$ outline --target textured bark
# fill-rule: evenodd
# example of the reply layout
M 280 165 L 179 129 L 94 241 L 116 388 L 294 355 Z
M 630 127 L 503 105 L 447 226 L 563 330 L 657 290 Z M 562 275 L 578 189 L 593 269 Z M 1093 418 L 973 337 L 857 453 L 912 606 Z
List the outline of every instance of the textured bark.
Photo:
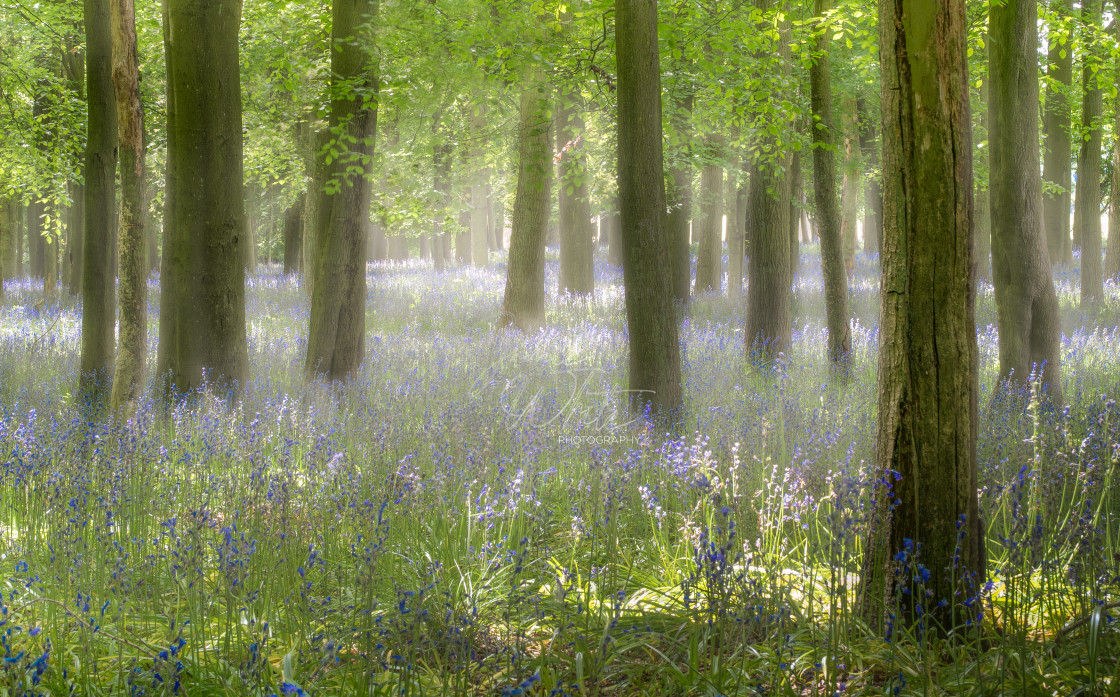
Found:
M 666 223 L 671 242 L 674 296 L 677 300 L 687 303 L 690 297 L 691 271 L 690 228 L 693 204 L 693 173 L 690 157 L 691 124 L 693 98 L 690 93 L 682 98 L 671 116 L 674 121 L 674 128 L 680 135 L 680 150 L 669 173 L 671 186 L 667 193 L 669 206 Z
M 332 81 L 338 91 L 332 99 L 330 121 L 331 129 L 342 128 L 349 140 L 350 155 L 332 161 L 331 177 L 338 182 L 338 191 L 328 198 L 329 214 L 316 255 L 316 281 L 312 298 L 307 358 L 304 369 L 308 377 L 323 376 L 331 380 L 346 379 L 357 371 L 364 354 L 366 302 L 365 263 L 366 230 L 370 206 L 370 185 L 365 172 L 374 149 L 373 139 L 376 132 L 378 83 L 376 57 L 372 39 L 372 24 L 377 18 L 378 0 L 334 0 L 332 7 Z M 363 171 L 363 175 L 347 174 L 357 164 Z M 350 94 L 342 94 L 344 85 L 355 91 Z
M 738 201 L 740 158 L 736 153 L 727 172 L 724 200 L 724 209 L 726 216 L 726 239 L 728 255 L 728 295 L 733 298 L 741 296 L 743 291 L 744 265 L 745 258 L 743 229 L 739 215 Z
M 553 169 L 551 160 L 550 119 L 548 96 L 543 87 L 543 77 L 537 71 L 521 95 L 520 109 L 517 188 L 514 205 L 505 290 L 499 326 L 513 326 L 525 332 L 537 331 L 544 323 L 544 255 L 551 196 L 550 192 Z
M 843 125 L 844 170 L 841 197 L 841 235 L 845 265 L 849 276 L 854 272 L 857 241 L 858 208 L 860 173 L 859 138 L 857 100 L 853 97 L 846 97 L 841 100 L 842 110 L 841 120 Z
M 850 362 L 851 340 L 848 281 L 843 259 L 835 168 L 835 154 L 831 103 L 832 95 L 829 48 L 831 31 L 827 28 L 817 34 L 816 51 L 820 54 L 810 70 L 810 85 L 811 103 L 815 124 L 813 131 L 814 197 L 817 212 L 816 227 L 820 240 L 828 338 L 828 355 L 833 365 L 839 368 L 842 374 L 847 374 Z M 815 0 L 815 12 L 819 17 L 832 8 L 831 0 Z
M 983 536 L 977 497 L 978 352 L 975 327 L 972 246 L 972 164 L 964 0 L 880 0 L 884 215 L 876 462 L 881 482 L 866 543 L 859 604 L 871 627 L 881 629 L 890 612 L 917 620 L 919 603 L 928 628 L 945 632 L 965 624 L 964 600 L 975 597 L 984 581 Z M 919 565 L 929 572 L 918 587 Z
M 1034 367 L 1042 367 L 1041 376 L 1052 398 L 1061 401 L 1060 350 L 1061 331 L 1058 300 L 1052 279 L 1043 225 L 1037 115 L 1039 99 L 1036 48 L 1038 36 L 1035 0 L 1009 0 L 1005 4 L 992 7 L 990 18 L 990 125 L 993 276 L 999 333 L 1000 381 L 1025 386 Z
M 618 182 L 626 314 L 629 340 L 629 385 L 632 408 L 640 413 L 648 407 L 660 419 L 671 422 L 677 418 L 682 404 L 680 357 L 672 278 L 666 270 L 671 268 L 672 250 L 669 234 L 664 225 L 665 198 L 663 168 L 660 73 L 658 48 L 656 0 L 615 0 L 618 118 Z
M 722 227 L 723 205 L 723 168 L 717 163 L 709 163 L 702 168 L 699 201 L 700 210 L 699 239 L 695 285 L 694 293 L 713 292 L 720 292 L 722 288 Z
M 302 250 L 303 257 L 302 266 L 308 295 L 313 297 L 317 268 L 317 251 L 330 214 L 330 199 L 325 190 L 329 173 L 323 152 L 330 140 L 330 132 L 323 129 L 313 133 L 311 137 L 312 142 L 307 164 L 310 183 L 305 200 L 304 235 Z
M 1045 149 L 1043 179 L 1058 188 L 1044 194 L 1044 223 L 1049 257 L 1053 262 L 1072 263 L 1072 246 L 1070 236 L 1071 174 L 1071 107 L 1067 96 L 1073 77 L 1073 43 L 1070 31 L 1054 24 L 1049 29 L 1048 64 L 1048 82 L 1045 94 L 1043 133 Z M 1067 16 L 1072 15 L 1073 0 L 1051 0 L 1051 11 Z
M 981 182 L 978 177 L 975 195 L 975 218 L 974 225 L 976 272 L 978 278 L 992 280 L 991 251 L 992 247 L 991 182 L 992 176 L 989 155 L 993 146 L 989 121 L 990 113 L 989 101 L 990 81 L 986 79 L 980 89 L 980 101 L 983 111 L 980 115 L 980 123 L 988 133 L 988 147 L 974 148 L 974 159 L 989 170 L 989 182 Z
M 119 343 L 110 402 L 113 411 L 135 412 L 143 388 L 147 349 L 147 304 L 146 261 L 144 253 L 145 185 L 144 150 L 144 121 L 139 89 L 139 65 L 133 0 L 111 0 L 112 76 L 115 93 L 119 150 L 121 193 L 118 238 L 119 262 Z
M 800 264 L 800 237 L 799 232 L 801 211 L 800 206 L 802 195 L 802 176 L 800 151 L 794 151 L 791 162 L 790 204 L 789 221 L 789 237 L 790 271 L 791 279 L 797 274 Z
M 167 57 L 167 176 L 157 371 L 167 393 L 192 391 L 206 382 L 224 389 L 235 389 L 248 375 L 244 293 L 245 223 L 242 159 L 242 128 L 239 80 L 238 39 L 241 3 L 237 0 L 164 0 L 164 35 Z
M 486 196 L 488 173 L 484 163 L 485 115 L 486 111 L 484 105 L 475 105 L 472 109 L 470 119 L 471 148 L 470 153 L 472 170 L 471 174 L 470 199 L 469 263 L 476 267 L 486 266 L 488 262 L 487 228 L 488 224 L 486 212 L 487 200 Z
M 283 236 L 284 246 L 284 274 L 290 274 L 301 272 L 303 226 L 303 207 L 304 197 L 302 196 L 285 211 Z
M 1102 68 L 1100 49 L 1094 45 L 1084 54 L 1082 124 L 1088 135 L 1082 140 L 1079 154 L 1074 213 L 1075 243 L 1081 246 L 1081 300 L 1083 304 L 1092 304 L 1103 296 L 1103 280 L 1101 259 L 1102 235 L 1100 219 L 1102 139 L 1102 123 L 1103 101 L 1097 73 L 1093 68 Z M 1100 22 L 1103 0 L 1082 0 L 1082 19 L 1088 36 Z
M 117 160 L 117 119 L 111 67 L 112 44 L 109 0 L 85 0 L 87 128 L 84 174 L 84 233 L 82 271 L 82 350 L 79 374 L 79 391 L 85 399 L 98 399 L 108 395 L 109 381 L 113 374 L 115 339 L 115 283 L 112 260 L 114 248 L 115 171 Z
M 559 290 L 561 294 L 588 295 L 594 293 L 593 234 L 589 193 L 584 121 L 580 112 L 581 102 L 576 95 L 563 94 L 560 99 L 560 108 L 558 112 L 556 148 L 559 154 L 558 173 L 558 207 L 560 234 L 560 255 Z

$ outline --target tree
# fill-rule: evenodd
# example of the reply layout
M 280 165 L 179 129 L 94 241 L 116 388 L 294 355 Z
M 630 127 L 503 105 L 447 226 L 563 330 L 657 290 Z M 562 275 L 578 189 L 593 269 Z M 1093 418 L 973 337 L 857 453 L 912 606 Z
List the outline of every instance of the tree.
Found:
M 231 390 L 248 376 L 244 291 L 244 267 L 246 239 L 242 167 L 242 125 L 238 41 L 241 4 L 239 0 L 166 0 L 164 7 L 164 36 L 167 70 L 167 171 L 157 371 L 166 391 L 189 392 L 206 382 Z
M 1038 147 L 1037 5 L 1033 0 L 1008 0 L 990 10 L 990 126 L 989 135 L 991 166 L 990 186 L 993 275 L 999 330 L 1000 382 L 1011 380 L 1025 386 L 1034 366 L 1042 366 L 1042 378 L 1052 396 L 1060 400 L 1060 316 L 1043 229 L 1042 189 Z
M 557 121 L 558 189 L 560 237 L 560 294 L 569 293 L 576 295 L 591 295 L 594 290 L 594 268 L 588 164 L 586 155 L 585 124 L 580 111 L 581 99 L 570 90 L 561 95 Z
M 372 157 L 377 118 L 378 80 L 373 35 L 379 0 L 334 0 L 332 5 L 331 94 L 330 128 L 334 137 L 331 148 L 340 154 L 329 161 L 331 194 L 322 204 L 329 210 L 320 214 L 326 223 L 320 232 L 314 255 L 316 281 L 313 290 L 305 372 L 310 377 L 322 375 L 332 380 L 345 379 L 357 371 L 364 354 L 366 283 L 366 229 L 370 206 L 369 164 Z
M 81 274 L 83 303 L 81 339 L 82 343 L 79 390 L 84 397 L 94 399 L 107 392 L 113 372 L 116 308 L 112 255 L 115 246 L 112 242 L 115 201 L 115 173 L 117 158 L 117 120 L 111 69 L 112 42 L 109 0 L 85 0 L 87 131 L 85 161 L 83 261 Z
M 542 71 L 534 66 L 528 86 L 521 92 L 517 184 L 513 213 L 505 290 L 499 326 L 514 326 L 526 332 L 538 329 L 544 323 L 544 254 L 549 213 L 552 169 L 550 132 L 551 116 Z
M 142 389 L 147 350 L 147 294 L 144 231 L 145 210 L 144 121 L 139 89 L 139 65 L 133 0 L 111 0 L 112 76 L 115 90 L 121 190 L 118 240 L 120 285 L 119 322 L 120 338 L 110 403 L 113 409 L 134 408 Z
M 680 134 L 679 141 L 669 172 L 671 187 L 667 193 L 669 206 L 666 223 L 672 249 L 674 297 L 686 304 L 690 298 L 691 267 L 690 226 L 692 217 L 693 173 L 690 157 L 691 123 L 693 100 L 692 94 L 686 94 L 677 99 L 670 117 L 673 128 Z
M 722 290 L 722 230 L 723 208 L 723 167 L 718 161 L 714 161 L 716 156 L 713 151 L 718 145 L 717 138 L 710 137 L 704 141 L 709 161 L 702 167 L 699 201 L 701 212 L 695 284 L 695 294 L 711 291 L 718 293 Z
M 831 29 L 824 21 L 831 9 L 831 0 L 815 0 L 815 12 L 822 20 L 822 26 L 816 30 L 816 59 L 810 69 L 810 95 L 814 124 L 813 133 L 814 195 L 817 211 L 817 227 L 820 240 L 828 338 L 828 353 L 831 363 L 847 374 L 851 352 L 851 338 L 847 273 L 844 263 L 840 227 L 840 215 L 836 182 L 831 102 L 832 96 L 830 58 L 830 43 Z
M 300 196 L 295 202 L 291 204 L 285 212 L 283 233 L 284 247 L 284 274 L 298 273 L 301 269 L 301 255 L 303 232 L 303 216 L 304 196 Z
M 973 597 L 984 579 L 983 534 L 979 519 L 977 492 L 978 353 L 974 316 L 975 288 L 972 265 L 972 165 L 964 0 L 880 0 L 884 220 L 882 256 L 878 424 L 876 462 L 881 479 L 892 487 L 875 495 L 876 507 L 865 551 L 860 600 L 863 614 L 877 627 L 898 599 L 906 616 L 915 617 L 923 606 L 926 620 L 946 631 L 956 627 L 963 599 Z M 913 593 L 914 603 L 894 595 L 897 584 Z M 931 594 L 924 600 L 916 589 L 924 586 Z M 910 586 L 916 576 L 922 586 Z
M 1053 262 L 1072 263 L 1072 250 L 1070 238 L 1071 169 L 1070 106 L 1067 95 L 1072 84 L 1073 67 L 1073 51 L 1071 30 L 1072 0 L 1051 0 L 1051 10 L 1056 14 L 1048 29 L 1048 63 L 1043 132 L 1045 149 L 1043 179 L 1056 187 L 1045 193 L 1043 216 L 1049 257 Z
M 1103 281 L 1101 259 L 1102 235 L 1100 219 L 1103 97 L 1097 74 L 1101 64 L 1095 33 L 1101 18 L 1102 0 L 1082 0 L 1082 19 L 1087 48 L 1084 54 L 1082 122 L 1085 133 L 1081 140 L 1074 206 L 1075 243 L 1081 247 L 1081 300 L 1084 304 L 1097 302 L 1103 296 Z
M 618 184 L 625 301 L 629 347 L 629 385 L 632 409 L 640 411 L 647 407 L 662 419 L 675 419 L 682 405 L 680 357 L 672 278 L 665 270 L 671 268 L 671 242 L 664 224 L 665 197 L 663 172 L 661 92 L 657 26 L 657 0 L 615 0 L 618 119 Z

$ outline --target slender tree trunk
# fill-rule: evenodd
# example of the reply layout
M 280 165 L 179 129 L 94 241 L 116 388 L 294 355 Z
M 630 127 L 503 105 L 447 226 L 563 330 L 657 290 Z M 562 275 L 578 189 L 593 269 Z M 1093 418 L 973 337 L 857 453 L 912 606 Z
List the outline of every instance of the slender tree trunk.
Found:
M 589 176 L 584 138 L 585 128 L 578 97 L 568 94 L 561 95 L 557 123 L 557 151 L 559 155 L 558 206 L 560 233 L 560 261 L 559 294 L 588 295 L 594 293 L 594 269 L 590 199 L 588 191 Z
M 433 267 L 435 271 L 445 271 L 449 259 L 449 246 L 448 233 L 443 230 L 446 225 L 446 216 L 451 203 L 451 167 L 452 147 L 438 139 L 439 129 L 439 114 L 433 119 L 433 132 L 437 137 L 437 141 L 433 148 L 433 188 L 440 200 L 437 214 L 433 221 Z
M 972 253 L 972 164 L 964 0 L 880 0 L 884 215 L 876 463 L 880 485 L 867 541 L 858 603 L 869 624 L 878 630 L 897 606 L 909 620 L 923 619 L 935 631 L 946 632 L 977 616 L 963 605 L 963 599 L 976 596 L 984 582 L 983 535 L 977 500 L 978 353 L 974 314 L 975 289 Z M 896 589 L 911 594 L 894 600 Z
M 303 232 L 303 208 L 304 196 L 301 195 L 285 212 L 283 237 L 284 241 L 284 274 L 300 273 L 301 268 L 301 255 Z
M 701 170 L 700 202 L 701 216 L 695 287 L 695 294 L 721 291 L 722 272 L 721 263 L 723 200 L 723 168 L 718 163 L 709 163 Z M 713 146 L 710 140 L 707 145 Z
M 486 191 L 488 175 L 484 163 L 484 132 L 486 124 L 485 107 L 479 104 L 472 108 L 470 119 L 471 141 L 471 166 L 473 170 L 471 174 L 470 199 L 470 228 L 469 261 L 472 266 L 479 267 L 487 266 L 488 259 L 486 204 Z
M 1095 303 L 1103 296 L 1103 279 L 1101 259 L 1102 237 L 1100 218 L 1101 184 L 1101 165 L 1103 100 L 1097 72 L 1104 65 L 1100 50 L 1093 45 L 1084 53 L 1082 125 L 1088 132 L 1088 137 L 1082 140 L 1078 161 L 1074 217 L 1075 241 L 1081 248 L 1081 300 L 1083 305 Z M 1092 36 L 1101 18 L 1102 0 L 1082 0 L 1082 16 L 1087 39 L 1092 42 Z
M 790 271 L 791 279 L 798 273 L 800 264 L 800 238 L 799 234 L 800 214 L 800 204 L 802 196 L 802 177 L 800 151 L 794 151 L 791 163 L 791 170 L 789 228 L 789 237 Z
M 1037 69 L 1037 7 L 1034 0 L 1010 0 L 1002 5 L 993 5 L 990 17 L 990 125 L 993 274 L 999 333 L 1000 379 L 1024 387 L 1034 367 L 1041 366 L 1042 378 L 1052 398 L 1061 401 L 1060 362 L 1061 331 L 1058 299 L 1054 288 L 1044 230 L 1037 116 L 1039 100 Z
M 520 112 L 517 188 L 514 206 L 504 299 L 499 324 L 504 327 L 513 326 L 525 332 L 534 332 L 543 325 L 545 312 L 544 273 L 545 244 L 550 210 L 552 175 L 549 102 L 543 87 L 544 81 L 538 69 L 521 95 Z
M 745 259 L 743 226 L 739 216 L 738 200 L 739 188 L 740 155 L 736 153 L 728 169 L 724 199 L 726 216 L 726 236 L 728 255 L 728 295 L 732 298 L 741 297 L 743 290 L 744 266 Z
M 486 194 L 487 242 L 489 251 L 494 252 L 500 249 L 497 239 L 494 198 L 493 188 L 489 178 L 489 171 L 487 175 Z
M 690 297 L 691 268 L 690 249 L 690 224 L 693 206 L 693 172 L 691 164 L 690 144 L 693 97 L 689 94 L 681 98 L 671 117 L 680 136 L 679 152 L 675 153 L 670 170 L 669 208 L 666 223 L 671 242 L 674 296 L 679 301 L 687 303 Z
M 612 266 L 621 267 L 624 259 L 623 242 L 621 234 L 621 225 L 620 218 L 619 201 L 616 199 L 611 211 L 605 217 L 608 222 L 607 227 L 608 249 L 608 261 Z
M 85 399 L 99 399 L 109 396 L 109 380 L 113 377 L 116 307 L 112 257 L 114 248 L 115 171 L 117 160 L 117 120 L 111 64 L 112 50 L 110 0 L 85 0 L 87 131 L 84 174 L 84 236 L 82 270 L 82 351 L 79 375 L 79 391 Z
M 338 181 L 338 191 L 328 199 L 329 221 L 318 244 L 316 282 L 312 299 L 307 359 L 304 370 L 308 376 L 322 375 L 331 380 L 345 379 L 356 373 L 364 354 L 366 285 L 365 280 L 365 234 L 370 208 L 370 186 L 367 177 L 350 175 L 348 171 L 356 165 L 365 170 L 374 150 L 373 140 L 376 132 L 378 77 L 372 25 L 377 20 L 378 0 L 334 0 L 332 7 L 332 78 L 339 93 L 332 98 L 330 122 L 332 130 L 342 128 L 348 137 L 350 154 L 332 162 L 331 176 Z M 357 94 L 341 94 L 344 85 L 348 85 Z
M 992 280 L 991 250 L 992 246 L 991 183 L 992 177 L 989 156 L 994 144 L 990 136 L 990 111 L 989 102 L 990 82 L 986 79 L 980 89 L 980 101 L 983 111 L 980 116 L 981 127 L 988 132 L 988 146 L 974 149 L 974 158 L 981 166 L 989 170 L 988 181 L 984 182 L 977 177 L 975 199 L 975 217 L 974 228 L 977 277 Z
M 143 114 L 139 89 L 139 65 L 133 0 L 111 0 L 112 73 L 115 92 L 119 142 L 121 197 L 118 238 L 119 260 L 119 343 L 111 399 L 112 410 L 134 412 L 142 392 L 147 351 L 147 303 L 146 260 L 144 254 L 145 183 Z
M 29 275 L 35 279 L 42 280 L 44 276 L 45 242 L 43 226 L 44 204 L 34 196 L 26 208 L 26 217 Z
M 672 244 L 664 224 L 665 197 L 663 169 L 660 72 L 657 27 L 657 0 L 615 0 L 618 114 L 618 179 L 626 311 L 629 340 L 629 384 L 632 408 L 640 413 L 648 407 L 660 419 L 672 422 L 678 418 L 682 403 L 680 356 L 672 278 L 666 271 L 672 265 Z
M 242 129 L 238 45 L 241 4 L 239 0 L 165 0 L 164 38 L 167 49 L 167 180 L 161 290 L 158 372 L 167 392 L 186 392 L 200 387 L 204 380 L 223 389 L 234 389 L 248 377 L 244 292 L 246 231 L 242 161 Z
M 866 254 L 879 254 L 882 219 L 882 192 L 879 176 L 875 171 L 880 168 L 881 145 L 877 136 L 877 128 L 871 127 L 861 138 L 861 153 L 865 169 L 863 234 L 864 250 Z
M 14 231 L 12 210 L 14 206 L 10 196 L 2 196 L 0 200 L 0 301 L 4 300 L 4 287 L 7 280 L 12 277 L 12 271 L 14 252 Z
M 302 248 L 303 259 L 302 266 L 308 295 L 313 297 L 317 270 L 317 251 L 330 215 L 330 198 L 325 191 L 329 174 L 323 151 L 330 141 L 330 132 L 324 128 L 311 134 L 312 143 L 307 165 L 310 183 L 305 202 L 304 238 Z
M 1072 246 L 1070 238 L 1071 174 L 1071 107 L 1067 95 L 1072 84 L 1073 72 L 1073 43 L 1070 28 L 1073 24 L 1067 21 L 1061 24 L 1051 24 L 1048 33 L 1048 80 L 1045 95 L 1043 133 L 1045 149 L 1043 179 L 1057 188 L 1044 194 L 1044 223 L 1049 257 L 1052 262 L 1072 263 Z M 1051 11 L 1066 18 L 1072 16 L 1073 0 L 1050 0 Z
M 844 173 L 842 182 L 841 205 L 841 234 L 845 264 L 849 276 L 854 272 L 857 241 L 858 208 L 860 172 L 860 161 L 858 143 L 858 115 L 857 102 L 854 96 L 841 99 L 844 140 Z
M 820 55 L 810 70 L 811 105 L 815 122 L 813 131 L 814 195 L 817 213 L 817 232 L 820 240 L 828 338 L 828 355 L 833 365 L 839 367 L 841 375 L 847 375 L 850 363 L 851 338 L 847 274 L 843 258 L 835 169 L 833 125 L 831 103 L 832 96 L 829 48 L 831 28 L 818 32 L 816 50 Z M 822 18 L 832 7 L 832 0 L 815 0 L 815 14 Z
M 14 262 L 14 274 L 15 278 L 22 278 L 24 274 L 24 262 L 26 233 L 27 207 L 18 200 L 14 204 L 14 212 L 15 220 L 13 226 L 15 234 L 15 244 L 16 254 Z

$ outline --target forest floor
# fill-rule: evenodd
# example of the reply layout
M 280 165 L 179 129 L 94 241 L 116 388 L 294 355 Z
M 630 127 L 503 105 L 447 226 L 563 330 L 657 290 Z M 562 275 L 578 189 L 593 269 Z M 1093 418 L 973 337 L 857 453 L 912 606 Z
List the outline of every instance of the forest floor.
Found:
M 1120 597 L 1120 415 L 1120 287 L 1109 281 L 1104 302 L 1089 315 L 1079 310 L 1076 269 L 1059 269 L 1066 407 L 1056 415 L 1030 398 L 1016 406 L 990 399 L 998 363 L 992 290 L 982 284 L 977 311 L 981 359 L 980 502 L 988 533 L 988 580 L 952 603 L 983 608 L 980 626 L 959 627 L 948 641 L 896 617 L 888 632 L 871 630 L 852 612 L 869 504 L 877 489 L 870 467 L 875 431 L 878 298 L 876 260 L 860 255 L 852 288 L 854 372 L 847 385 L 831 380 L 826 355 L 818 254 L 807 247 L 796 282 L 793 349 L 782 366 L 754 368 L 744 359 L 742 303 L 713 295 L 697 298 L 682 323 L 687 424 L 679 434 L 663 434 L 625 416 L 626 349 L 620 273 L 599 259 L 595 300 L 556 299 L 555 252 L 548 263 L 548 328 L 532 336 L 494 329 L 504 283 L 504 256 L 490 267 L 437 274 L 420 262 L 370 266 L 366 360 L 358 378 L 341 388 L 303 384 L 308 302 L 299 280 L 265 268 L 248 281 L 250 382 L 236 406 L 206 394 L 169 409 L 147 404 L 129 424 L 90 419 L 74 404 L 81 309 L 71 300 L 43 303 L 40 282 L 11 282 L 0 319 L 0 695 L 188 695 L 1029 695 L 1120 694 L 1120 623 L 1107 605 Z M 159 282 L 150 283 L 150 366 L 154 366 Z M 921 597 L 921 573 L 896 577 L 901 593 Z

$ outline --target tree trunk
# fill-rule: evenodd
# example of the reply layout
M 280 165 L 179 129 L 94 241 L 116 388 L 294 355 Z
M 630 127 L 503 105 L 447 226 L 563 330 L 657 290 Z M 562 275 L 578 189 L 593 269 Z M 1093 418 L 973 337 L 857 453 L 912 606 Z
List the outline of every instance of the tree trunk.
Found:
M 169 391 L 184 393 L 200 387 L 204 381 L 230 391 L 248 378 L 244 291 L 246 234 L 242 161 L 242 129 L 238 47 L 240 0 L 165 0 L 164 38 L 167 56 L 167 180 L 161 290 L 158 372 Z
M 308 164 L 310 182 L 305 201 L 304 235 L 302 249 L 303 258 L 302 265 L 308 295 L 313 297 L 317 268 L 317 250 L 329 219 L 330 209 L 330 198 L 325 191 L 329 174 L 323 151 L 330 141 L 330 132 L 324 128 L 313 133 Z
M 873 494 L 876 504 L 866 542 L 859 602 L 863 615 L 874 629 L 881 629 L 890 612 L 928 623 L 932 630 L 946 632 L 977 616 L 962 605 L 965 598 L 975 597 L 984 582 L 983 539 L 977 496 L 978 353 L 974 315 L 975 290 L 972 254 L 972 162 L 964 0 L 936 3 L 913 0 L 880 0 L 884 212 L 876 465 L 885 489 Z
M 1103 110 L 1102 97 L 1097 70 L 1102 67 L 1103 60 L 1092 36 L 1101 19 L 1102 0 L 1082 0 L 1082 17 L 1088 41 L 1093 42 L 1084 54 L 1082 124 L 1088 131 L 1088 137 L 1082 140 L 1078 161 L 1074 216 L 1075 242 L 1081 246 L 1081 300 L 1083 305 L 1094 304 L 1103 296 L 1103 279 L 1101 259 L 1102 233 L 1100 220 L 1102 127 L 1101 120 Z
M 690 231 L 693 203 L 693 173 L 690 156 L 691 122 L 694 97 L 690 94 L 682 97 L 671 116 L 675 128 L 680 135 L 679 151 L 674 158 L 670 171 L 669 207 L 666 223 L 671 243 L 674 297 L 685 304 L 689 301 L 691 277 Z
M 436 214 L 433 221 L 433 267 L 435 271 L 445 271 L 449 259 L 449 234 L 443 230 L 446 225 L 446 216 L 451 203 L 451 167 L 452 147 L 438 139 L 433 148 L 433 188 L 439 198 Z M 439 136 L 439 113 L 433 118 L 433 134 Z
M 728 254 L 728 297 L 739 298 L 743 291 L 744 265 L 745 256 L 744 249 L 744 238 L 741 221 L 738 217 L 739 213 L 738 197 L 739 187 L 740 155 L 736 153 L 727 172 L 726 184 L 724 198 L 726 218 L 726 238 Z
M 1043 179 L 1055 186 L 1056 190 L 1045 193 L 1043 214 L 1049 259 L 1053 262 L 1072 263 L 1072 246 L 1070 238 L 1071 168 L 1070 104 L 1068 99 L 1073 75 L 1073 46 L 1071 29 L 1072 0 L 1050 0 L 1051 11 L 1067 18 L 1066 22 L 1051 24 L 1048 33 L 1048 79 L 1045 95 L 1043 134 L 1045 149 Z
M 1061 401 L 1060 364 L 1061 331 L 1058 299 L 1054 288 L 1043 223 L 1037 115 L 1039 102 L 1036 47 L 1038 38 L 1036 3 L 1032 0 L 1010 0 L 1003 5 L 992 5 L 990 19 L 990 129 L 993 278 L 997 309 L 1001 383 L 1010 381 L 1023 388 L 1035 367 L 1041 367 L 1043 381 L 1053 399 Z
M 880 168 L 881 145 L 877 137 L 877 129 L 871 126 L 866 133 L 861 136 L 861 152 L 865 169 L 863 235 L 864 251 L 868 254 L 878 254 L 880 246 L 882 215 L 882 192 L 879 177 L 873 171 Z
M 26 208 L 26 219 L 29 274 L 32 278 L 40 280 L 44 278 L 45 244 L 43 226 L 44 204 L 38 199 L 37 195 L 33 195 L 31 201 Z
M 560 257 L 559 294 L 590 295 L 594 292 L 594 267 L 590 200 L 588 190 L 588 176 L 584 121 L 580 112 L 581 102 L 576 95 L 562 94 L 557 122 L 557 151 L 559 155 L 558 206 L 560 233 Z
M 82 286 L 83 304 L 81 337 L 82 349 L 79 377 L 79 391 L 85 400 L 109 396 L 109 381 L 113 374 L 116 317 L 115 280 L 112 272 L 115 196 L 115 172 L 117 160 L 117 121 L 111 63 L 112 51 L 110 0 L 85 0 L 87 131 L 84 173 L 84 235 L 82 269 Z
M 857 241 L 858 208 L 860 172 L 860 161 L 858 143 L 859 135 L 857 102 L 855 97 L 846 97 L 841 100 L 842 110 L 842 129 L 844 133 L 844 173 L 842 182 L 841 205 L 841 234 L 845 264 L 849 276 L 854 272 Z
M 473 170 L 471 174 L 470 199 L 470 224 L 469 263 L 476 267 L 486 266 L 488 261 L 487 226 L 486 207 L 487 201 L 486 194 L 488 174 L 484 164 L 484 152 L 485 106 L 475 105 L 472 109 L 469 121 L 472 141 L 471 152 L 471 166 Z
M 720 292 L 722 287 L 722 262 L 723 186 L 723 169 L 720 164 L 710 162 L 701 169 L 700 202 L 701 215 L 695 286 L 694 293 L 699 294 L 705 292 Z M 708 145 L 713 145 L 709 140 Z
M 662 421 L 674 422 L 682 407 L 680 355 L 672 276 L 665 271 L 672 268 L 672 244 L 664 223 L 665 200 L 662 145 L 661 94 L 657 26 L 657 0 L 615 0 L 618 115 L 618 183 L 625 300 L 629 346 L 629 386 L 632 408 L 640 414 L 647 408 Z
M 980 101 L 983 111 L 980 115 L 981 127 L 987 131 L 988 142 L 987 147 L 974 149 L 974 158 L 983 167 L 989 171 L 988 181 L 984 182 L 977 178 L 975 197 L 976 206 L 974 227 L 976 264 L 976 274 L 978 278 L 992 280 L 992 268 L 991 257 L 992 239 L 991 190 L 992 178 L 989 155 L 994 145 L 991 137 L 989 96 L 990 82 L 985 80 L 980 89 Z
M 377 19 L 378 0 L 334 0 L 332 4 L 332 78 L 336 92 L 331 104 L 330 123 L 332 130 L 342 128 L 349 142 L 349 152 L 331 163 L 331 178 L 338 181 L 338 191 L 328 199 L 330 214 L 316 253 L 316 282 L 312 299 L 307 358 L 305 368 L 308 377 L 322 375 L 331 380 L 342 380 L 355 374 L 364 354 L 366 285 L 365 280 L 365 235 L 370 206 L 370 185 L 365 172 L 374 150 L 373 140 L 376 132 L 378 79 L 371 24 Z M 356 166 L 364 171 L 359 177 L 347 173 Z
M 12 277 L 12 271 L 14 252 L 14 231 L 12 211 L 14 207 L 11 196 L 2 196 L 0 200 L 0 301 L 4 300 L 4 285 L 7 280 Z
M 815 122 L 813 131 L 814 195 L 817 213 L 816 228 L 820 240 L 828 338 L 828 355 L 833 365 L 839 368 L 841 374 L 846 375 L 850 367 L 851 338 L 847 274 L 843 258 L 836 182 L 831 100 L 832 95 L 829 48 L 831 32 L 830 28 L 818 33 L 815 50 L 820 54 L 810 70 L 811 106 Z M 832 7 L 832 0 L 815 0 L 815 14 L 822 18 Z
M 799 234 L 800 214 L 800 204 L 802 196 L 802 177 L 800 151 L 794 151 L 792 156 L 791 167 L 789 230 L 790 273 L 791 279 L 798 273 L 800 264 L 800 238 Z
M 624 256 L 619 207 L 619 201 L 616 199 L 612 210 L 605 217 L 608 222 L 607 227 L 608 249 L 608 261 L 612 266 L 621 267 L 623 263 Z
M 521 93 L 520 110 L 517 187 L 514 205 L 505 290 L 499 325 L 504 327 L 513 326 L 525 332 L 534 332 L 543 325 L 545 312 L 544 273 L 545 244 L 550 210 L 552 173 L 549 105 L 542 74 L 536 68 L 529 84 Z
M 300 196 L 285 212 L 283 237 L 284 243 L 284 274 L 300 273 L 301 268 L 301 256 L 303 232 L 303 205 L 304 197 Z
M 139 89 L 139 65 L 133 0 L 111 0 L 112 74 L 116 99 L 117 129 L 119 140 L 121 194 L 118 237 L 119 263 L 119 343 L 110 402 L 114 411 L 134 412 L 142 393 L 147 350 L 147 303 L 146 260 L 144 255 L 145 183 L 143 114 Z

